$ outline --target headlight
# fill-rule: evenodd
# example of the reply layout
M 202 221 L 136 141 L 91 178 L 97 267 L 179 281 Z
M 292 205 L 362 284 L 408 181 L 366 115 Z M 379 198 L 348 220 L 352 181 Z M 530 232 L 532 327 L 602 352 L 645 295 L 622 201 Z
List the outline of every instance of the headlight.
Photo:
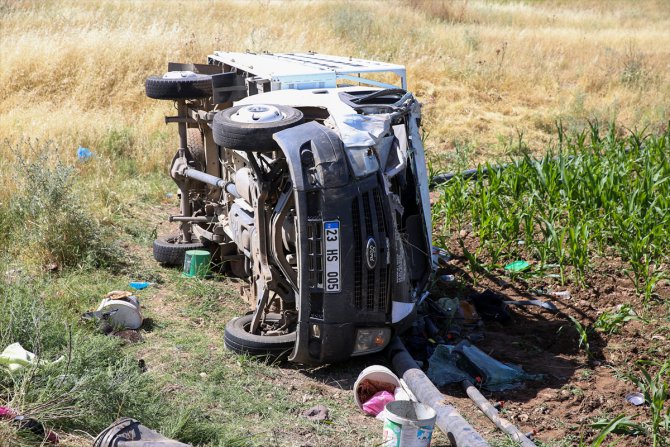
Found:
M 352 356 L 361 355 L 380 351 L 386 347 L 390 340 L 391 336 L 391 330 L 388 328 L 362 328 L 357 330 L 355 344 Z

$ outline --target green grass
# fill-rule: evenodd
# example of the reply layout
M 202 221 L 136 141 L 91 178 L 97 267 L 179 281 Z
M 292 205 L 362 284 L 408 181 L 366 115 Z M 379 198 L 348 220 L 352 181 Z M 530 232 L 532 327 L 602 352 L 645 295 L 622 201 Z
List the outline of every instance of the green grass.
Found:
M 15 165 L 19 187 L 7 206 L 0 207 L 0 242 L 4 256 L 0 261 L 0 348 L 17 341 L 49 362 L 63 356 L 63 362 L 12 375 L 0 368 L 0 402 L 30 413 L 62 433 L 84 430 L 92 435 L 119 416 L 131 416 L 173 438 L 196 445 L 223 446 L 285 445 L 303 437 L 317 444 L 343 438 L 345 445 L 365 445 L 378 438 L 379 428 L 375 421 L 353 419 L 357 413 L 347 391 L 337 393 L 293 367 L 283 368 L 226 352 L 221 338 L 226 321 L 246 310 L 233 281 L 221 278 L 198 280 L 182 278 L 180 270 L 164 270 L 148 260 L 151 242 L 166 211 L 166 193 L 174 189 L 166 175 L 154 171 L 132 179 L 132 169 L 121 166 L 126 142 L 138 137 L 130 129 L 113 130 L 98 156 L 86 163 L 64 164 L 49 157 L 50 142 L 35 148 L 36 156 Z M 668 261 L 669 134 L 620 136 L 593 128 L 590 134 L 561 135 L 551 153 L 538 161 L 525 154 L 507 169 L 471 182 L 459 177 L 439 188 L 443 194 L 434 208 L 438 240 L 457 236 L 474 273 L 493 271 L 518 257 L 536 261 L 533 276 L 550 270 L 556 262 L 563 280 L 585 284 L 604 260 L 618 259 L 642 296 L 650 299 Z M 156 284 L 138 294 L 153 325 L 142 332 L 144 342 L 133 346 L 100 334 L 94 324 L 79 321 L 81 313 L 95 308 L 107 291 L 125 289 L 130 279 L 144 279 Z M 667 403 L 659 402 L 665 378 L 640 372 L 636 379 L 650 390 L 648 433 L 667 433 Z M 637 315 L 626 304 L 617 310 L 602 312 L 594 324 L 583 326 L 586 344 L 591 329 L 614 334 Z M 319 402 L 331 409 L 332 424 L 318 424 L 301 419 L 300 412 Z M 0 437 L 17 444 L 36 445 L 39 441 L 0 425 Z M 466 168 L 470 149 L 463 143 L 450 162 Z M 460 238 L 460 231 L 471 227 L 477 244 Z M 146 373 L 137 365 L 140 358 L 148 365 Z M 507 445 L 505 438 L 495 438 L 500 445 Z
M 654 294 L 655 286 L 669 275 L 662 267 L 670 258 L 670 131 L 655 135 L 635 133 L 620 137 L 613 126 L 604 131 L 593 123 L 589 131 L 567 134 L 559 127 L 557 141 L 543 158 L 537 159 L 529 155 L 511 161 L 505 169 L 493 169 L 487 164 L 488 176 L 481 175 L 472 182 L 458 176 L 440 188 L 441 197 L 433 211 L 434 220 L 443 224 L 437 238 L 444 242 L 471 224 L 477 243 L 476 248 L 469 248 L 465 255 L 481 268 L 489 270 L 519 258 L 534 260 L 539 271 L 557 263 L 561 282 L 572 280 L 582 285 L 601 260 L 621 262 L 623 272 L 630 277 L 638 293 L 648 301 Z

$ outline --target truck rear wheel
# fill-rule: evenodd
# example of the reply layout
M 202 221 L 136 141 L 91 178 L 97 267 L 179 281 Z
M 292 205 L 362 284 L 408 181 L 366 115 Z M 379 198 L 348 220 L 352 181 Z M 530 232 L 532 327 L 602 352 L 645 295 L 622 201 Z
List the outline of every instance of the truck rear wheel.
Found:
M 170 266 L 178 266 L 183 265 L 186 251 L 191 250 L 204 249 L 204 244 L 200 242 L 183 243 L 179 243 L 179 235 L 170 235 L 165 237 L 154 240 L 153 247 L 153 255 L 156 261 L 162 264 Z
M 304 118 L 303 113 L 299 110 L 292 107 L 280 105 L 255 104 L 232 107 L 219 112 L 214 117 L 212 126 L 213 138 L 216 144 L 225 148 L 246 151 L 268 151 L 277 150 L 278 146 L 272 137 L 274 133 L 301 124 Z
M 265 356 L 275 358 L 279 358 L 287 356 L 293 349 L 296 339 L 296 333 L 294 332 L 288 334 L 272 336 L 273 335 L 258 335 L 249 333 L 249 329 L 253 315 L 249 315 L 235 318 L 226 325 L 224 335 L 224 340 L 226 348 L 238 354 L 246 354 L 254 356 Z M 278 314 L 268 314 L 265 321 L 278 321 L 280 317 Z

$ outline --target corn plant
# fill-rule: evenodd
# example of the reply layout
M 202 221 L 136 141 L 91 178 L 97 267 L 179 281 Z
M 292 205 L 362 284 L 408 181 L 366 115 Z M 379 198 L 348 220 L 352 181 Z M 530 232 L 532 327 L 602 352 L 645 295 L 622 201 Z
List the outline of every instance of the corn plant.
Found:
M 557 142 L 541 159 L 526 154 L 500 168 L 480 165 L 476 180 L 469 181 L 459 176 L 441 187 L 443 194 L 434 208 L 434 217 L 438 230 L 438 240 L 472 225 L 472 232 L 479 240 L 476 256 L 480 265 L 483 260 L 497 266 L 522 257 L 537 261 L 541 267 L 552 262 L 559 265 L 561 283 L 571 280 L 584 285 L 593 269 L 593 257 L 620 258 L 625 264 L 623 270 L 631 279 L 638 293 L 649 301 L 658 282 L 667 278 L 664 267 L 670 259 L 670 128 L 655 136 L 632 132 L 626 137 L 619 136 L 613 126 L 603 130 L 594 121 L 586 131 L 568 133 L 559 125 Z
M 639 435 L 647 433 L 641 424 L 635 423 L 629 420 L 626 416 L 622 414 L 615 417 L 609 420 L 605 419 L 594 422 L 590 427 L 600 430 L 596 437 L 590 445 L 590 447 L 600 447 L 608 436 L 613 433 L 631 435 Z M 580 441 L 580 447 L 586 447 L 586 443 Z

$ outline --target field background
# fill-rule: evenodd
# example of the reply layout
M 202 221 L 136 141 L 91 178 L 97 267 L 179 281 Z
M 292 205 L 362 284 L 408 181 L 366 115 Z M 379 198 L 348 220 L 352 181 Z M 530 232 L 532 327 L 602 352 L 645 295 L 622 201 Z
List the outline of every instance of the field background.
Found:
M 521 133 L 534 149 L 541 152 L 560 119 L 570 128 L 584 126 L 586 119 L 612 121 L 629 128 L 664 125 L 670 116 L 670 4 L 666 1 L 550 1 L 506 2 L 417 0 L 403 1 L 241 2 L 85 1 L 5 1 L 1 1 L 0 135 L 14 143 L 26 138 L 53 139 L 59 146 L 59 156 L 70 161 L 81 144 L 106 157 L 114 139 L 123 139 L 122 155 L 133 159 L 141 173 L 164 168 L 175 144 L 175 132 L 168 132 L 161 119 L 172 105 L 145 98 L 142 81 L 150 74 L 163 73 L 168 62 L 203 62 L 213 50 L 250 51 L 313 51 L 406 64 L 410 88 L 424 104 L 427 147 L 434 158 L 449 157 L 455 147 L 468 149 L 473 161 L 484 161 L 503 154 Z M 18 151 L 3 147 L 2 160 L 11 160 Z M 4 172 L 5 183 L 0 198 L 12 193 Z
M 67 432 L 63 445 L 90 445 L 89 437 L 116 416 L 132 414 L 168 435 L 196 444 L 215 439 L 212 445 L 325 445 L 337 438 L 340 445 L 374 445 L 381 428 L 357 413 L 348 390 L 362 366 L 382 360 L 372 358 L 323 370 L 279 369 L 225 353 L 220 339 L 225 321 L 244 310 L 233 281 L 197 282 L 183 280 L 176 271 L 160 270 L 149 257 L 154 235 L 167 231 L 164 221 L 176 204 L 175 188 L 165 172 L 177 146 L 177 129 L 165 125 L 162 116 L 173 113 L 172 104 L 145 98 L 144 78 L 164 71 L 168 62 L 203 62 L 212 51 L 313 51 L 406 64 L 410 89 L 424 105 L 424 137 L 432 170 L 453 170 L 531 153 L 541 156 L 555 139 L 557 121 L 569 132 L 588 128 L 588 122 L 615 123 L 615 132 L 623 136 L 628 128 L 667 134 L 670 111 L 670 1 L 581 0 L 535 1 L 289 1 L 227 2 L 205 1 L 0 1 L 0 268 L 0 343 L 22 339 L 27 348 L 57 356 L 69 347 L 67 326 L 74 331 L 74 359 L 69 373 L 82 376 L 80 391 L 65 399 L 31 376 L 18 383 L 0 382 L 0 401 L 25 410 Z M 141 278 L 159 283 L 141 297 L 157 326 L 143 334 L 146 342 L 122 348 L 79 324 L 78 314 L 95 306 L 107 291 L 126 288 L 128 280 Z M 324 403 L 330 407 L 334 425 L 310 424 L 297 416 L 313 403 Z M 546 445 L 575 445 L 582 430 L 565 424 Z M 0 443 L 9 438 L 9 445 L 31 444 L 0 422 Z M 565 390 L 588 389 L 588 367 Z M 89 148 L 95 156 L 85 164 L 75 161 L 78 147 Z M 512 445 L 488 428 L 484 435 L 496 445 Z M 149 374 L 140 374 L 136 359 L 146 360 Z M 664 319 L 655 333 L 667 336 L 669 324 Z M 621 350 L 622 363 L 630 352 Z

